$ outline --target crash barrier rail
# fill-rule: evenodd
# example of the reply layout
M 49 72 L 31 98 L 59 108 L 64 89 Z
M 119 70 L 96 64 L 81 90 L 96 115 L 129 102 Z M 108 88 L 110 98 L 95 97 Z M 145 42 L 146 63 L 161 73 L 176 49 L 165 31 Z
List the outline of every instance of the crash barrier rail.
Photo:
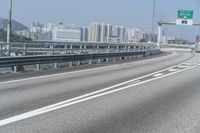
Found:
M 40 65 L 43 64 L 45 64 L 54 63 L 54 67 L 57 68 L 59 63 L 68 62 L 71 67 L 73 64 L 73 62 L 77 62 L 77 65 L 80 65 L 82 61 L 88 61 L 88 64 L 91 64 L 94 60 L 98 62 L 99 63 L 103 60 L 109 61 L 109 59 L 113 59 L 114 60 L 118 58 L 119 59 L 136 58 L 152 55 L 159 54 L 160 52 L 160 50 L 140 50 L 142 51 L 126 52 L 101 53 L 85 54 L 79 54 L 61 55 L 52 55 L 34 56 L 8 57 L 1 57 L 0 60 L 0 68 L 7 67 L 12 67 L 14 73 L 15 72 L 16 72 L 23 68 L 23 66 L 30 65 L 36 65 L 36 69 L 40 69 Z
M 47 42 L 49 43 L 42 42 L 38 42 L 36 43 L 0 43 L 0 56 L 20 56 L 39 55 L 46 55 L 65 54 L 81 54 L 86 53 L 84 54 L 97 53 L 105 53 L 112 52 L 110 53 L 117 52 L 134 52 L 139 51 L 154 50 L 158 49 L 156 45 L 155 44 L 139 43 L 100 43 L 80 42 Z

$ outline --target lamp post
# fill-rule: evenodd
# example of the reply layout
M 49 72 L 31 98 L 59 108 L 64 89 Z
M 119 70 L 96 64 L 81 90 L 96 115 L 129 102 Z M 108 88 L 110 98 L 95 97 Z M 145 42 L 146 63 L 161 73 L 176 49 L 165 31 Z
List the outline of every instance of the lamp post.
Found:
M 13 0 L 10 0 L 10 4 L 9 13 L 8 23 L 7 28 L 7 51 L 8 49 L 7 53 L 8 57 L 10 54 L 10 50 L 9 52 L 10 48 L 10 44 L 9 46 L 11 34 L 12 20 L 12 6 Z
M 153 41 L 154 34 L 153 36 L 154 32 L 154 28 L 155 16 L 155 6 L 156 2 L 157 1 L 153 0 L 153 7 L 152 12 L 153 10 L 152 15 L 152 21 L 151 34 L 151 38 L 150 36 L 151 40 L 149 41 Z

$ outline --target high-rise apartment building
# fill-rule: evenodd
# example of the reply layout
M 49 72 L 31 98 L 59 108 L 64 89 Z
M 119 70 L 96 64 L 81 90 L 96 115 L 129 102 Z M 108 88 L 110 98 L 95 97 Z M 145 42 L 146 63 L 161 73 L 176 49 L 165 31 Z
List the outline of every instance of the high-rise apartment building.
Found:
M 88 40 L 88 27 L 84 27 L 86 26 L 82 27 L 81 28 L 81 41 L 83 42 L 87 42 Z
M 92 23 L 89 25 L 88 32 L 88 41 L 91 42 L 99 42 L 116 43 L 123 43 L 125 40 L 125 29 L 124 27 L 114 26 L 108 23 Z
M 92 23 L 89 25 L 88 32 L 88 41 L 91 42 L 100 42 L 100 24 L 98 23 Z
M 105 36 L 106 38 L 106 33 L 107 31 L 105 23 L 101 23 L 100 26 L 100 42 L 105 42 L 106 41 Z
M 53 41 L 60 42 L 77 42 L 81 41 L 81 28 L 79 26 L 73 25 L 67 25 L 67 26 L 60 24 L 59 24 L 55 26 L 53 30 Z
M 125 27 L 121 26 L 119 29 L 119 42 L 121 43 L 125 42 L 125 34 L 126 30 Z
M 139 42 L 142 38 L 143 40 L 143 31 L 139 30 L 141 29 L 133 28 L 129 28 L 127 29 L 126 30 L 126 41 L 129 42 Z
M 112 25 L 110 24 L 106 24 L 106 33 L 105 42 L 111 42 L 112 30 Z

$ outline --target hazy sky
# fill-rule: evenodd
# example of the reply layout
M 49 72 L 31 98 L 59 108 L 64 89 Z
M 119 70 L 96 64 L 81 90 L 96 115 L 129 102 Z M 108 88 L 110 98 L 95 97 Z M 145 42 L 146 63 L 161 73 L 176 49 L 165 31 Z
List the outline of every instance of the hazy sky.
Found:
M 116 25 L 133 26 L 146 30 L 151 28 L 152 10 L 153 0 L 13 0 L 13 18 L 18 21 L 26 25 L 30 25 L 31 20 L 37 20 L 41 22 L 64 22 L 65 24 L 69 24 L 88 25 L 92 21 L 105 22 L 109 22 Z M 176 13 L 179 8 L 190 9 L 194 10 L 194 19 L 200 20 L 200 0 L 156 0 L 156 21 L 160 19 L 165 19 L 176 20 Z M 176 35 L 176 37 L 184 37 L 191 40 L 194 40 L 194 37 L 200 32 L 199 27 L 181 26 L 176 27 L 174 26 L 165 26 L 166 32 L 170 35 Z M 0 0 L 0 17 L 8 17 L 9 0 Z

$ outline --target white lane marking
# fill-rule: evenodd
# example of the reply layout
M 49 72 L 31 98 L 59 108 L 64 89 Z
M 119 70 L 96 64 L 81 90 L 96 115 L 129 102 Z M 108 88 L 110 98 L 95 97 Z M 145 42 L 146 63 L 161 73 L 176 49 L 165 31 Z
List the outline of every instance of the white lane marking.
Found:
M 28 78 L 24 79 L 14 80 L 2 82 L 0 82 L 0 85 L 5 84 L 11 83 L 20 82 L 31 80 L 46 78 L 54 77 L 59 76 L 67 75 L 71 74 L 75 74 L 78 73 L 91 71 L 104 69 L 109 68 L 117 67 L 120 66 L 131 65 L 137 63 L 144 62 L 148 62 L 152 60 L 155 60 L 159 58 L 163 58 L 161 57 L 156 58 L 149 59 L 138 61 L 127 63 L 113 65 L 109 66 L 94 68 L 82 70 L 75 71 L 71 72 L 61 73 L 56 74 L 48 75 L 41 76 Z M 174 51 L 173 54 L 167 56 L 171 56 L 176 54 Z M 166 55 L 165 57 L 167 57 Z
M 159 77 L 165 75 L 163 73 L 160 73 L 153 75 L 153 77 Z
M 182 68 L 186 68 L 191 66 L 183 65 L 183 64 L 176 67 Z
M 170 69 L 167 71 L 172 72 L 179 71 L 181 69 Z
M 130 82 L 124 85 L 129 85 L 134 83 L 134 84 L 142 81 L 139 80 L 135 80 L 137 81 Z
M 197 65 L 197 63 L 189 63 L 187 62 L 183 64 L 187 65 L 192 66 L 194 65 Z
M 129 88 L 132 87 L 136 86 L 153 81 L 155 80 L 164 78 L 174 74 L 182 72 L 195 67 L 197 66 L 193 66 L 179 71 L 174 72 L 158 77 L 157 77 L 143 81 L 126 86 L 114 89 L 109 91 L 109 90 L 104 92 L 105 89 L 98 91 L 98 92 L 102 91 L 102 93 L 97 93 L 96 95 L 92 95 L 87 97 L 82 96 L 80 96 L 84 98 L 81 98 L 79 97 L 68 100 L 55 104 L 45 107 L 35 110 L 22 114 L 5 119 L 1 120 L 0 121 L 0 126 L 2 126 L 13 123 L 19 121 L 29 118 L 46 113 L 56 110 L 66 107 L 86 101 L 97 98 L 103 96 L 113 93 L 121 91 Z

